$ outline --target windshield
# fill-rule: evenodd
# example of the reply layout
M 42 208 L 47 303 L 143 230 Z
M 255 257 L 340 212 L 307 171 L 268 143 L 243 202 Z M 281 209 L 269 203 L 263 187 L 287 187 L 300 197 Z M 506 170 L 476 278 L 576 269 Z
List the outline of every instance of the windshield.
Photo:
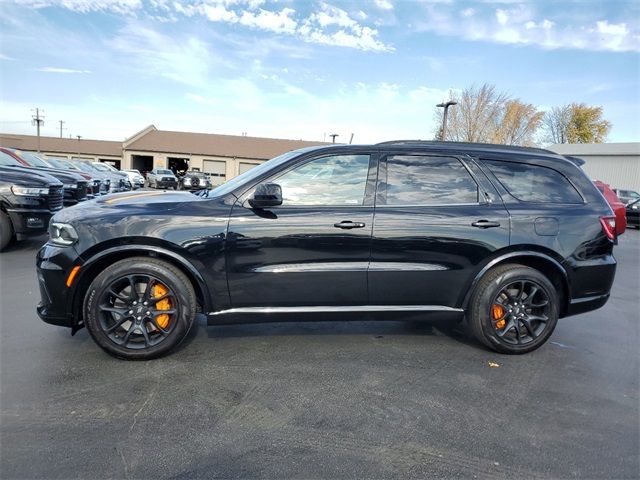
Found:
M 0 165 L 3 166 L 22 166 L 19 162 L 9 155 L 4 152 L 0 151 Z
M 251 180 L 260 176 L 267 171 L 284 163 L 294 157 L 318 147 L 309 147 L 288 152 L 265 162 L 241 174 L 216 188 L 209 191 L 209 196 L 222 196 L 231 192 L 244 183 L 250 182 Z
M 107 172 L 110 170 L 105 164 L 95 163 L 93 163 L 92 166 L 96 169 L 100 171 Z
M 157 170 L 157 174 L 166 175 L 173 175 L 173 172 L 169 170 Z
M 33 167 L 45 168 L 49 168 L 49 165 L 36 155 L 29 152 L 19 151 L 14 152 L 17 154 Z
M 88 173 L 94 173 L 98 170 L 91 165 L 87 163 L 81 162 L 74 162 L 74 165 L 81 170 Z

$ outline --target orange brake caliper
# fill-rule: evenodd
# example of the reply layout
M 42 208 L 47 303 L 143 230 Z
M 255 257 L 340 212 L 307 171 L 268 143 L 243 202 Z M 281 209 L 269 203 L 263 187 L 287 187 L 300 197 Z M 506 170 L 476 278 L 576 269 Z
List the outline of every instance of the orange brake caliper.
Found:
M 152 287 L 152 297 L 155 298 L 162 297 L 168 293 L 168 289 L 161 284 L 157 284 Z M 162 329 L 166 328 L 169 324 L 170 317 L 169 314 L 161 314 L 156 318 L 156 322 Z M 161 300 L 156 303 L 156 310 L 167 310 L 171 309 L 171 304 L 170 299 L 166 298 Z
M 506 325 L 506 320 L 502 317 L 504 317 L 505 311 L 503 306 L 498 304 L 493 304 L 491 308 L 492 317 L 495 322 L 495 327 L 498 329 L 503 329 Z

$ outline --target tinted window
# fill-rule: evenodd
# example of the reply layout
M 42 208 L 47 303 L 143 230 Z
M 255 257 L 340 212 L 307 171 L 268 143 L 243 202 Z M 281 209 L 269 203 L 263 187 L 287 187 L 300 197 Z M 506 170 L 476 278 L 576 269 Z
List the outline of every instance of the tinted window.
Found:
M 561 174 L 553 169 L 536 165 L 523 164 L 514 162 L 488 161 L 484 160 L 484 164 L 488 165 L 490 169 L 511 195 L 519 200 L 529 202 L 558 203 L 583 203 L 580 195 L 570 182 Z
M 478 202 L 478 189 L 477 185 L 467 170 L 457 159 L 449 157 L 409 156 L 394 156 L 387 158 L 386 200 L 387 205 L 418 205 L 441 204 L 474 203 Z
M 284 205 L 363 205 L 369 162 L 369 155 L 340 155 L 319 158 L 306 163 L 291 170 L 274 180 L 282 187 Z

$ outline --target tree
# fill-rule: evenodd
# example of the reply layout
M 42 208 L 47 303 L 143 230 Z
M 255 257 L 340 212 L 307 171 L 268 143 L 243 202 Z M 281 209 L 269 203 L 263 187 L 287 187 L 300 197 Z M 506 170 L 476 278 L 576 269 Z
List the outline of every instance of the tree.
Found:
M 602 118 L 603 114 L 603 109 L 599 106 L 591 107 L 584 104 L 573 103 L 559 107 L 555 107 L 546 113 L 543 121 L 545 132 L 545 139 L 551 143 L 600 143 L 604 142 L 612 126 L 610 122 Z
M 534 105 L 523 103 L 518 100 L 510 100 L 506 102 L 501 113 L 496 119 L 495 131 L 492 142 L 500 144 L 513 145 L 531 146 L 535 143 L 533 139 L 535 134 L 542 122 L 544 112 L 538 111 Z
M 449 97 L 458 104 L 449 108 L 445 140 L 456 141 L 488 143 L 499 143 L 513 145 L 532 145 L 534 135 L 542 120 L 543 113 L 538 111 L 533 105 L 524 103 L 517 99 L 512 99 L 505 93 L 497 91 L 494 85 L 484 84 L 479 87 L 471 86 L 457 93 L 452 92 Z M 438 126 L 436 138 L 442 139 L 441 125 L 444 111 L 439 107 L 434 115 Z

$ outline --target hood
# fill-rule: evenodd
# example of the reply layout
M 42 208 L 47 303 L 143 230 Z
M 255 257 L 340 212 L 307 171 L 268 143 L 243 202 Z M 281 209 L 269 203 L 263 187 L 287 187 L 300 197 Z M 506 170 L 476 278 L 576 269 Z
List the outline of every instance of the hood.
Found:
M 71 222 L 75 220 L 94 219 L 105 215 L 110 211 L 121 216 L 124 212 L 128 216 L 144 215 L 154 213 L 165 213 L 182 207 L 188 203 L 207 201 L 188 192 L 172 191 L 142 191 L 136 192 L 130 191 L 108 195 L 64 209 L 56 214 L 56 221 Z
M 35 170 L 46 173 L 56 178 L 65 184 L 74 184 L 78 182 L 88 182 L 81 175 L 65 170 L 44 168 L 36 167 Z
M 13 167 L 4 167 L 0 167 L 0 181 L 21 186 L 41 186 L 62 185 L 62 183 L 56 178 L 42 171 L 37 171 L 31 168 Z

